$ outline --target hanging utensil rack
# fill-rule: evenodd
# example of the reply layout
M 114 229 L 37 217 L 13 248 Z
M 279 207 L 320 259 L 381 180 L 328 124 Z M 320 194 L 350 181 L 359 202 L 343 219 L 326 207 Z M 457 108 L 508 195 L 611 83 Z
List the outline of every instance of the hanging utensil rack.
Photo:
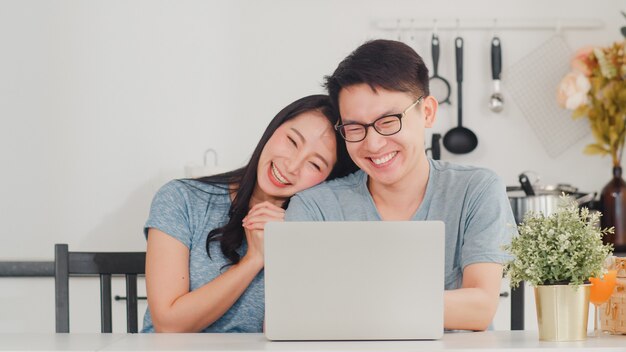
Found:
M 515 18 L 489 18 L 475 19 L 453 18 L 397 18 L 393 19 L 374 20 L 374 26 L 379 29 L 391 31 L 418 30 L 511 30 L 590 30 L 595 30 L 604 28 L 604 21 L 597 19 L 561 19 L 557 18 L 549 19 Z

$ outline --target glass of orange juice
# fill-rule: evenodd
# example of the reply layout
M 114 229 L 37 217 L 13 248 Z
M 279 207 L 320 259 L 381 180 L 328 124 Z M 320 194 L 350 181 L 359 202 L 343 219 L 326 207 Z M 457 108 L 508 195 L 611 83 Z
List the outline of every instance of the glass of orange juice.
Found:
M 607 302 L 611 296 L 616 285 L 616 280 L 617 270 L 610 270 L 600 278 L 592 277 L 588 280 L 591 282 L 590 295 L 590 300 L 594 307 L 594 331 L 593 336 L 597 337 L 601 335 L 598 325 L 599 317 L 599 306 Z

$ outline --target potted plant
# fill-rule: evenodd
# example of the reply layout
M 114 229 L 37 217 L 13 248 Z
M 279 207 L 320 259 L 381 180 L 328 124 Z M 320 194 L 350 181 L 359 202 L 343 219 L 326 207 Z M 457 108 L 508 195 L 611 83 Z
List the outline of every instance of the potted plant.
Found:
M 519 236 L 514 237 L 510 245 L 504 247 L 514 258 L 505 264 L 505 270 L 511 281 L 511 286 L 516 287 L 524 280 L 534 286 L 540 340 L 555 341 L 564 341 L 585 340 L 589 303 L 589 288 L 588 279 L 593 276 L 598 276 L 602 273 L 604 260 L 612 253 L 611 244 L 603 245 L 602 236 L 614 230 L 598 228 L 599 213 L 590 211 L 586 208 L 579 209 L 578 204 L 571 198 L 563 196 L 555 213 L 545 217 L 544 213 L 532 212 L 527 213 L 518 228 Z

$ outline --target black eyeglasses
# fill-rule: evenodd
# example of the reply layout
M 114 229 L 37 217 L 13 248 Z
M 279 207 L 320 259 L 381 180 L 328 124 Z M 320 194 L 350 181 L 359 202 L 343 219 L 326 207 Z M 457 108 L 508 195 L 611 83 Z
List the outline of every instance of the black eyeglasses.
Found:
M 363 124 L 355 122 L 352 122 L 335 126 L 335 130 L 339 132 L 342 137 L 348 142 L 359 142 L 365 139 L 367 135 L 368 128 L 373 127 L 376 132 L 384 136 L 389 136 L 398 133 L 402 127 L 402 119 L 410 109 L 419 104 L 424 96 L 420 96 L 417 100 L 408 107 L 401 113 L 397 114 L 386 115 L 378 118 L 371 123 L 367 124 Z

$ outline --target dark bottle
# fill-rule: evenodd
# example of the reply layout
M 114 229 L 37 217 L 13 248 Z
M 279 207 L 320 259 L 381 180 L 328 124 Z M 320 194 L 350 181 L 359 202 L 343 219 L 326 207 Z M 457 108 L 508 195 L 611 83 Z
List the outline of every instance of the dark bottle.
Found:
M 606 186 L 602 190 L 600 202 L 602 209 L 601 225 L 603 228 L 608 227 L 614 227 L 615 233 L 607 235 L 603 238 L 604 243 L 610 243 L 614 245 L 614 250 L 617 254 L 626 252 L 626 183 L 622 178 L 622 168 L 618 166 L 613 168 L 613 177 Z

